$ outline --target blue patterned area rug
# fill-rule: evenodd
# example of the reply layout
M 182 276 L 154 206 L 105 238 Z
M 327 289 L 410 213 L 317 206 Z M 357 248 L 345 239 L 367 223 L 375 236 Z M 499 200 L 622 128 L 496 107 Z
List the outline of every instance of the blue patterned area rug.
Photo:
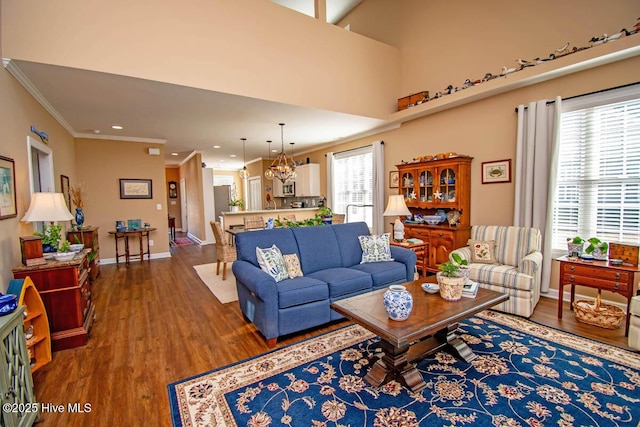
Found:
M 353 325 L 227 367 L 168 385 L 174 426 L 246 426 L 255 427 L 278 426 L 370 426 L 381 427 L 404 426 L 638 426 L 640 419 L 640 354 L 582 338 L 516 317 L 491 311 L 485 311 L 461 323 L 460 334 L 478 356 L 471 364 L 465 363 L 442 351 L 417 365 L 428 386 L 420 393 L 411 393 L 394 381 L 373 389 L 363 379 L 371 358 L 380 352 L 378 338 L 359 326 Z

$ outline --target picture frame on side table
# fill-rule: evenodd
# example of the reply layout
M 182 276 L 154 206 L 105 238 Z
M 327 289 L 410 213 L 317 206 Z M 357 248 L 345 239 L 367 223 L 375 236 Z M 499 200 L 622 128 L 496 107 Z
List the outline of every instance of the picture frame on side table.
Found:
M 482 184 L 501 183 L 506 183 L 511 182 L 511 159 L 503 159 L 505 160 L 500 160 L 488 162 L 482 162 L 481 172 L 482 172 Z
M 389 188 L 398 188 L 399 186 L 399 171 L 390 171 L 389 174 Z
M 152 179 L 120 179 L 120 199 L 152 199 Z
M 61 181 L 61 191 L 63 195 L 65 202 L 67 206 L 67 209 L 71 210 L 71 201 L 70 182 L 69 177 L 64 175 L 60 175 Z
M 15 163 L 13 159 L 4 156 L 0 156 L 0 220 L 16 217 L 17 215 L 17 209 L 15 181 Z

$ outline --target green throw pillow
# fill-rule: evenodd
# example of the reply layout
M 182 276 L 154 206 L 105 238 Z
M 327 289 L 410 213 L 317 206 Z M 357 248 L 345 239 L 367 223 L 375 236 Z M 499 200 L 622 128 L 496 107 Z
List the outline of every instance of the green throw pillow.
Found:
M 392 261 L 390 247 L 390 233 L 385 233 L 380 235 L 364 235 L 358 237 L 363 252 L 362 255 L 361 263 L 366 263 L 384 261 Z
M 281 281 L 288 278 L 288 272 L 281 252 L 275 244 L 269 248 L 260 248 L 256 247 L 256 256 L 261 269 L 271 276 L 277 282 Z

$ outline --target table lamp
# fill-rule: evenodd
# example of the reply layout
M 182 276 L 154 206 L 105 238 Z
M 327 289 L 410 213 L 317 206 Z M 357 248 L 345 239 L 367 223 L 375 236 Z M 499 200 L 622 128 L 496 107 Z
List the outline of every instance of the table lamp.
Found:
M 26 222 L 49 221 L 52 226 L 54 222 L 63 221 L 68 221 L 74 218 L 67 207 L 62 193 L 49 193 L 37 192 L 32 194 L 30 206 L 21 220 Z
M 404 225 L 400 219 L 400 215 L 410 215 L 411 213 L 405 203 L 403 195 L 391 195 L 388 200 L 388 204 L 384 213 L 382 214 L 385 216 L 397 216 L 393 226 L 394 234 L 394 239 L 397 241 L 402 241 L 404 238 Z

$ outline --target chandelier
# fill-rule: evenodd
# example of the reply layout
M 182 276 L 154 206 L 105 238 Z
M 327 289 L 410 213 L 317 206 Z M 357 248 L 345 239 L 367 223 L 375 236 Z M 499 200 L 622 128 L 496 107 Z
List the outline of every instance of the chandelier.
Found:
M 274 160 L 269 168 L 273 173 L 273 177 L 279 179 L 283 184 L 287 181 L 296 177 L 294 158 L 286 155 L 284 148 L 284 142 L 283 131 L 284 123 L 280 123 L 281 129 L 281 151 Z M 265 174 L 268 179 L 270 177 Z
M 264 173 L 265 178 L 269 180 L 273 180 L 274 176 L 274 173 L 270 166 Z M 268 146 L 268 162 L 271 163 L 270 157 L 271 151 L 271 145 L 272 141 L 271 140 L 267 140 Z
M 244 180 L 245 179 L 247 179 L 250 175 L 249 171 L 247 170 L 246 163 L 245 148 L 245 144 L 246 138 L 241 138 L 243 145 L 243 168 L 239 173 L 240 178 Z

